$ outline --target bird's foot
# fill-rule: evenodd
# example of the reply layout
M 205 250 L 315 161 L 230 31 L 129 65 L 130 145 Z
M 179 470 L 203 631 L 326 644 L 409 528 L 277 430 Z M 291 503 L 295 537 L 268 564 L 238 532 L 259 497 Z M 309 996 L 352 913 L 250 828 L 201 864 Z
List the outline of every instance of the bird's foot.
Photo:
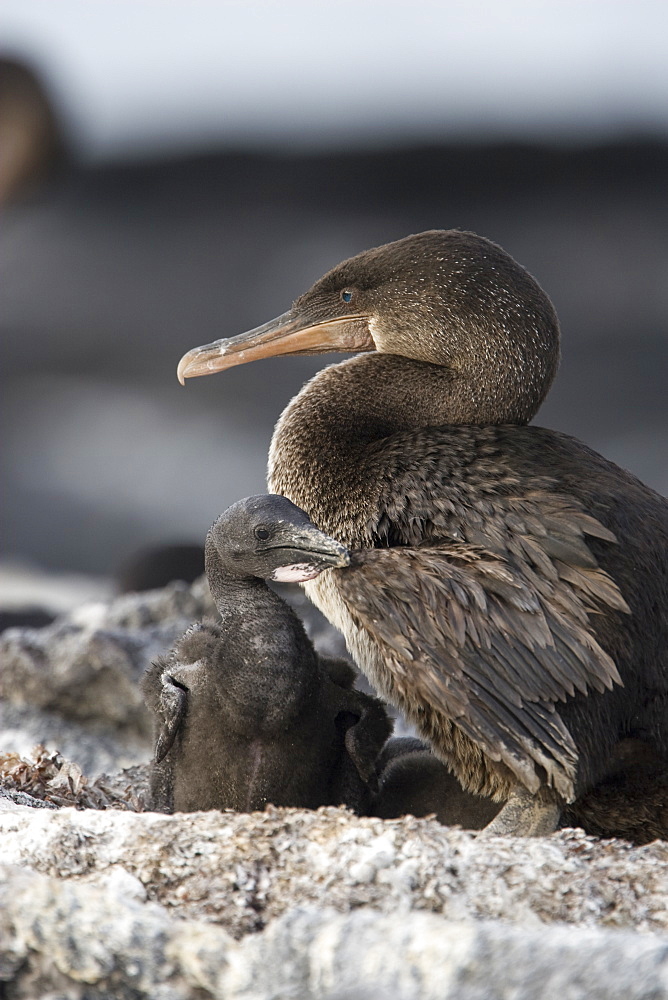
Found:
M 561 809 L 557 802 L 547 793 L 532 794 L 522 786 L 514 790 L 498 814 L 481 832 L 478 836 L 504 836 L 527 837 L 548 835 L 556 830 L 560 817 Z

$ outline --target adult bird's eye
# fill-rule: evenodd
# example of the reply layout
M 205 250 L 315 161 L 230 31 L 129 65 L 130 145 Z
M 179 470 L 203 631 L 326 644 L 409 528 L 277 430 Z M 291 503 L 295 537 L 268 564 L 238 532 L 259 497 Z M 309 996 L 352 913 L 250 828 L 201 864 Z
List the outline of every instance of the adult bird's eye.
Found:
M 349 303 L 352 299 L 353 295 L 352 291 L 346 289 L 341 292 L 341 298 L 344 302 Z
M 262 540 L 265 540 L 269 538 L 270 532 L 266 528 L 260 527 L 256 527 L 254 530 L 255 537 Z

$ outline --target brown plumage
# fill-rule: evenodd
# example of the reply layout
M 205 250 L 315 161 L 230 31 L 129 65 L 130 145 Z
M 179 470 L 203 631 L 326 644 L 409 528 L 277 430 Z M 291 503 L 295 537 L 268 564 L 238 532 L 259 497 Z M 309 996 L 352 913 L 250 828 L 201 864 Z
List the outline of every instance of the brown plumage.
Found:
M 384 691 L 390 701 L 410 707 L 410 715 L 432 742 L 440 741 L 446 718 L 495 761 L 501 761 L 532 792 L 537 792 L 544 777 L 567 800 L 572 799 L 578 749 L 554 705 L 590 688 L 602 692 L 620 680 L 615 664 L 592 636 L 586 609 L 596 612 L 613 608 L 628 610 L 618 591 L 607 576 L 591 566 L 580 566 L 581 587 L 572 568 L 560 575 L 558 565 L 543 577 L 533 563 L 523 566 L 509 556 L 515 539 L 509 538 L 504 556 L 461 544 L 445 543 L 430 546 L 361 550 L 354 555 L 350 568 L 337 573 L 336 586 L 360 631 L 374 642 L 393 688 Z M 524 541 L 535 545 L 546 563 L 553 568 L 525 525 Z M 573 559 L 585 548 L 581 537 L 572 537 Z M 569 538 L 560 542 L 565 556 Z M 485 786 L 475 791 L 490 793 Z
M 475 234 L 435 230 L 365 252 L 337 266 L 297 300 L 289 312 L 252 332 L 188 352 L 178 368 L 181 379 L 270 355 L 338 350 L 369 352 L 321 371 L 286 408 L 276 427 L 270 453 L 270 488 L 293 499 L 321 529 L 364 554 L 352 569 L 327 572 L 306 588 L 317 605 L 344 633 L 353 657 L 382 693 L 404 711 L 468 790 L 509 802 L 490 829 L 503 833 L 553 829 L 563 803 L 576 799 L 604 775 L 612 748 L 626 736 L 644 740 L 668 754 L 668 615 L 668 503 L 632 476 L 567 435 L 527 425 L 548 391 L 559 361 L 559 328 L 552 304 L 532 277 L 500 248 Z
M 582 827 L 589 835 L 622 838 L 640 846 L 657 839 L 668 840 L 668 762 L 654 753 L 647 744 L 632 740 L 624 740 L 613 749 L 607 775 L 576 802 L 563 810 L 560 827 Z M 431 752 L 426 744 L 416 738 L 393 738 L 388 741 L 377 760 L 378 790 L 373 799 L 370 814 L 389 819 L 411 814 L 419 817 L 433 814 L 443 825 L 457 825 L 467 829 L 479 830 L 486 827 L 501 807 L 489 799 L 464 791 L 455 778 Z
M 575 803 L 564 809 L 561 826 L 581 826 L 589 835 L 622 838 L 641 846 L 657 839 L 668 840 L 668 762 L 644 741 L 624 740 L 614 749 L 605 777 Z
M 144 695 L 156 718 L 156 749 L 151 784 L 154 808 L 169 812 L 227 808 L 242 812 L 265 808 L 266 804 L 307 807 L 344 804 L 363 813 L 375 788 L 375 761 L 392 727 L 379 700 L 353 689 L 354 670 L 344 661 L 318 657 L 295 613 L 264 582 L 264 577 L 300 580 L 312 578 L 328 566 L 343 565 L 349 558 L 342 546 L 313 527 L 306 516 L 284 497 L 250 497 L 234 505 L 217 520 L 206 539 L 206 575 L 222 620 L 193 626 L 177 643 L 170 654 L 151 665 L 143 680 Z

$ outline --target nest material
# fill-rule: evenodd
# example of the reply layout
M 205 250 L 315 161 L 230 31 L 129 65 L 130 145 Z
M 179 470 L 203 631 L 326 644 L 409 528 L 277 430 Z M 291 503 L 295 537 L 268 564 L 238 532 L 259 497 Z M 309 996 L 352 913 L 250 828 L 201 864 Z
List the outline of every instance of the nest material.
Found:
M 57 752 L 50 752 L 42 745 L 37 745 L 32 751 L 30 757 L 23 757 L 14 752 L 0 753 L 0 789 L 8 793 L 22 793 L 56 807 L 71 806 L 80 809 L 117 809 L 138 812 L 144 811 L 147 807 L 143 792 L 135 787 L 128 768 L 126 781 L 103 775 L 91 782 L 82 772 L 78 765 L 65 759 Z

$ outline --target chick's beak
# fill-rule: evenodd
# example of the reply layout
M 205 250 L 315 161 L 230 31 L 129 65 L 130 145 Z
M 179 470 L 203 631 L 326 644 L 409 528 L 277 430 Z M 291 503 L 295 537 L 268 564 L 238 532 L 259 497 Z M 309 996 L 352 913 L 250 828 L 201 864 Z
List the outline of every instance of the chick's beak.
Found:
M 308 355 L 333 352 L 362 352 L 375 350 L 375 345 L 369 329 L 368 316 L 362 314 L 328 318 L 317 322 L 291 310 L 264 324 L 239 335 L 194 348 L 184 355 L 178 365 L 177 375 L 182 385 L 186 378 L 206 375 L 248 362 L 280 355 Z
M 347 548 L 335 539 L 325 534 L 315 527 L 305 527 L 298 529 L 291 528 L 277 535 L 272 543 L 271 548 L 282 549 L 305 554 L 309 561 L 321 566 L 344 567 L 350 565 L 350 554 Z

